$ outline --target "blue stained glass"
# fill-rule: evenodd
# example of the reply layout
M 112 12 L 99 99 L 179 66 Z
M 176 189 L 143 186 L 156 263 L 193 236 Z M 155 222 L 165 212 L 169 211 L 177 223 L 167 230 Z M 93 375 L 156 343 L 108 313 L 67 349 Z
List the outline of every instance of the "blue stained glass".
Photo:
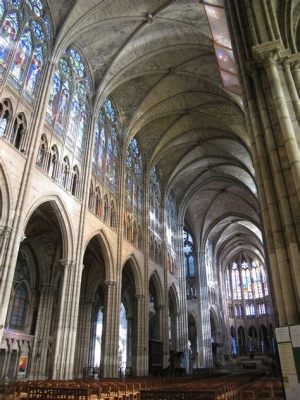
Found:
M 67 143 L 70 148 L 73 149 L 75 144 L 76 136 L 76 132 L 78 128 L 78 116 L 80 111 L 80 107 L 77 94 L 75 94 L 72 99 L 70 115 L 68 123 L 67 138 Z
M 0 18 L 1 20 L 4 14 L 5 8 L 3 0 L 0 0 Z
M 25 75 L 26 68 L 29 61 L 32 48 L 32 40 L 31 35 L 29 31 L 25 31 L 22 35 L 19 44 L 11 72 L 11 74 L 15 82 L 20 86 L 23 82 Z
M 21 0 L 11 0 L 12 5 L 17 8 L 19 8 L 21 2 L 19 1 Z
M 112 142 L 111 138 L 108 138 L 108 142 L 107 147 L 109 152 L 112 153 Z
M 76 144 L 76 153 L 81 157 L 82 157 L 84 149 L 85 149 L 86 128 L 87 126 L 87 114 L 84 106 L 81 110 L 80 115 L 78 128 L 78 132 Z
M 104 123 L 105 117 L 104 113 L 101 111 L 100 110 L 99 117 L 99 121 L 102 125 Z
M 48 34 L 50 38 L 51 34 L 51 29 L 48 17 L 45 15 L 43 18 L 44 23 Z
M 73 69 L 76 74 L 81 77 L 84 77 L 85 73 L 85 71 L 83 63 L 81 62 L 81 58 L 78 52 L 77 52 L 73 49 L 71 49 L 70 52 L 71 57 L 70 58 Z
M 78 90 L 80 94 L 80 95 L 83 99 L 84 101 L 87 97 L 87 91 L 86 87 L 83 83 L 79 83 L 78 86 Z
M 111 102 L 110 99 L 106 99 L 104 106 L 106 112 L 109 118 L 113 121 L 115 120 L 115 113 Z
M 26 0 L 26 3 L 29 7 L 34 13 L 36 16 L 40 17 L 43 13 L 43 8 L 42 4 L 40 0 Z
M 58 74 L 58 72 L 56 72 L 53 78 L 52 86 L 48 104 L 48 113 L 51 117 L 51 119 L 54 119 L 55 117 L 58 106 L 59 96 L 61 85 L 61 80 Z
M 33 54 L 33 55 L 29 69 L 25 83 L 25 90 L 26 90 L 28 94 L 32 96 L 34 94 L 41 71 L 44 59 L 43 51 L 43 47 L 41 45 L 37 45 L 35 50 Z
M 9 12 L 5 18 L 0 31 L 0 65 L 5 66 L 9 53 L 11 50 L 17 34 L 19 29 L 19 25 L 17 15 L 15 12 Z
M 67 61 L 65 59 L 61 58 L 59 62 L 59 64 L 64 74 L 69 78 L 71 78 L 71 71 Z
M 127 154 L 126 160 L 126 164 L 127 168 L 131 169 L 131 168 L 133 164 L 132 158 L 130 154 Z
M 69 85 L 67 81 L 66 80 L 63 84 L 58 107 L 56 122 L 60 127 L 63 131 L 65 119 L 66 117 L 70 94 Z
M 37 22 L 33 20 L 32 23 L 32 28 L 36 37 L 39 41 L 44 41 L 45 37 L 44 33 L 41 27 Z
M 93 163 L 96 164 L 97 160 L 97 155 L 98 145 L 100 137 L 100 133 L 98 124 L 96 124 L 95 129 L 95 141 L 93 153 Z
M 132 139 L 130 146 L 134 154 L 138 156 L 139 155 L 139 151 L 137 141 L 136 139 Z

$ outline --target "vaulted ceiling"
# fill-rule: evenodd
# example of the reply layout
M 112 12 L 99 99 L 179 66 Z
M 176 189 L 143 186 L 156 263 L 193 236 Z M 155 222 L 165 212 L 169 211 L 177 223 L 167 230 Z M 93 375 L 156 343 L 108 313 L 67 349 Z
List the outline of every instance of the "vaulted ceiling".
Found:
M 186 222 L 195 233 L 199 244 L 210 238 L 218 249 L 237 248 L 252 248 L 263 255 L 256 185 L 250 151 L 250 140 L 246 127 L 241 99 L 224 88 L 216 56 L 212 33 L 203 2 L 198 0 L 80 0 L 49 0 L 49 6 L 52 13 L 56 32 L 54 58 L 58 59 L 64 49 L 71 43 L 76 43 L 84 52 L 91 69 L 95 90 L 95 102 L 101 104 L 107 95 L 111 95 L 119 111 L 125 139 L 128 143 L 134 135 L 140 144 L 148 172 L 153 165 L 157 165 L 165 190 L 172 189 Z M 224 0 L 207 0 L 212 5 L 222 5 Z M 225 24 L 217 15 L 215 22 Z

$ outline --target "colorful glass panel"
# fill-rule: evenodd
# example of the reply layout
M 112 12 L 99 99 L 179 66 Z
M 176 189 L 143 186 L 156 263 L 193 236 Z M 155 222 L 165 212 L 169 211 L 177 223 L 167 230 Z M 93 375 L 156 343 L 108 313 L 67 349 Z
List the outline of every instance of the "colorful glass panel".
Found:
M 39 0 L 26 0 L 26 3 L 33 12 L 37 17 L 41 17 L 43 13 L 43 6 L 41 1 Z
M 19 0 L 11 0 L 12 5 L 17 8 L 19 8 L 21 3 L 21 1 Z
M 107 114 L 110 120 L 115 121 L 115 113 L 111 102 L 110 99 L 106 99 L 105 104 L 104 102 L 104 107 Z
M 51 29 L 49 20 L 47 16 L 45 15 L 43 18 L 43 19 L 46 29 L 48 36 L 51 37 Z
M 81 159 L 83 155 L 85 150 L 86 133 L 87 125 L 87 118 L 88 118 L 85 106 L 81 108 L 80 113 L 79 120 L 77 137 L 76 144 L 76 155 Z
M 62 82 L 58 72 L 57 70 L 54 75 L 48 104 L 47 113 L 51 120 L 55 119 L 56 114 L 58 106 L 60 90 L 61 88 Z
M 67 113 L 67 109 L 70 95 L 69 84 L 66 80 L 62 86 L 62 88 L 59 100 L 56 118 L 56 127 L 57 127 L 59 131 L 63 132 L 64 130 L 65 121 Z
M 68 63 L 66 59 L 62 58 L 61 58 L 59 62 L 60 67 L 62 71 L 66 77 L 67 78 L 71 79 L 71 71 Z
M 9 12 L 5 18 L 1 27 L 0 34 L 0 70 L 4 68 L 10 52 L 19 30 L 19 24 L 16 12 Z
M 68 146 L 71 150 L 74 150 L 75 143 L 77 130 L 78 126 L 78 116 L 80 111 L 80 107 L 77 93 L 74 94 L 71 104 L 71 109 L 69 118 L 68 123 L 67 134 L 67 138 L 66 142 Z
M 81 60 L 81 58 L 79 54 L 76 50 L 72 49 L 70 51 L 70 60 L 74 71 L 80 78 L 84 77 L 85 73 L 85 69 L 83 64 Z
M 3 0 L 0 0 L 0 19 L 2 19 L 5 11 L 5 7 L 4 2 Z
M 13 79 L 15 84 L 19 87 L 21 86 L 25 77 L 26 70 L 30 57 L 32 49 L 32 39 L 30 31 L 26 30 L 22 35 L 20 39 L 19 46 L 18 46 L 15 58 L 11 72 L 11 75 Z
M 37 45 L 32 57 L 31 62 L 25 83 L 25 89 L 27 93 L 31 96 L 33 96 L 35 91 L 36 91 L 37 85 L 41 72 L 44 60 L 43 48 L 41 45 Z
M 31 20 L 33 21 L 31 22 L 33 31 L 37 39 L 42 42 L 45 38 L 45 35 L 40 24 L 38 24 L 35 20 Z

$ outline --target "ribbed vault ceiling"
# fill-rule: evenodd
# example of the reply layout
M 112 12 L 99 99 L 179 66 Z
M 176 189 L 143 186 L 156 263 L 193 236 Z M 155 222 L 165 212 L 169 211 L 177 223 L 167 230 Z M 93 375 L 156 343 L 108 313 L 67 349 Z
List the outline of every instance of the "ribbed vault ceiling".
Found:
M 165 190 L 172 189 L 188 224 L 195 231 L 198 243 L 203 243 L 209 237 L 221 252 L 229 253 L 233 245 L 240 249 L 252 247 L 263 254 L 259 224 L 257 195 L 250 150 L 250 141 L 246 128 L 241 102 L 238 97 L 223 89 L 212 40 L 211 32 L 203 4 L 197 0 L 79 0 L 75 2 L 68 0 L 48 0 L 53 15 L 57 38 L 53 56 L 57 60 L 66 46 L 74 42 L 83 50 L 90 66 L 95 88 L 96 103 L 101 104 L 107 95 L 111 95 L 120 113 L 125 142 L 136 136 L 141 146 L 148 172 L 153 165 L 157 165 Z

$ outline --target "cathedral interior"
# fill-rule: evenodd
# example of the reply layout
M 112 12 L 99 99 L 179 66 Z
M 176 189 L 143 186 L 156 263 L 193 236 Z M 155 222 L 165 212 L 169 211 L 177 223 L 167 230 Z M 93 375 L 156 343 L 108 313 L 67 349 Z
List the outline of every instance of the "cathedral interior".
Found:
M 155 375 L 166 369 L 183 369 L 187 375 L 201 369 L 236 368 L 254 357 L 258 366 L 270 366 L 277 357 L 275 328 L 298 324 L 300 320 L 300 206 L 300 0 L 0 0 L 0 379 L 78 379 L 95 370 L 98 377 L 139 376 Z

